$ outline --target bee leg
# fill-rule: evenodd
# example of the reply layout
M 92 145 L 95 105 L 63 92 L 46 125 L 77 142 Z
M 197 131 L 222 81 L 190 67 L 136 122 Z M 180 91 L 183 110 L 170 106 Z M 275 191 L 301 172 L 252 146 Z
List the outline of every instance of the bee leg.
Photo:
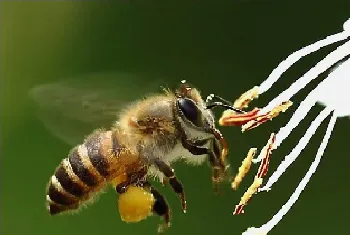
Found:
M 163 186 L 165 186 L 167 182 L 167 179 L 165 178 L 163 178 L 161 183 L 162 183 Z
M 145 168 L 135 174 L 131 175 L 128 176 L 127 180 L 124 181 L 118 184 L 117 184 L 115 188 L 118 194 L 120 194 L 125 193 L 128 186 L 132 184 L 138 184 L 136 183 L 143 184 L 141 183 L 145 182 L 145 177 L 147 173 L 147 169 Z
M 219 148 L 217 145 L 218 142 L 215 139 L 211 141 L 210 150 L 208 151 L 209 159 L 210 164 L 212 168 L 212 180 L 214 188 L 215 193 L 217 194 L 219 190 L 218 187 L 221 182 L 223 182 L 226 172 L 227 168 L 221 158 L 221 153 Z
M 173 168 L 172 168 L 167 164 L 163 161 L 159 159 L 156 159 L 154 163 L 157 168 L 168 178 L 169 183 L 171 186 L 174 192 L 176 192 L 180 197 L 182 205 L 182 209 L 185 214 L 187 209 L 187 208 L 184 190 L 182 185 L 175 175 L 174 170 Z
M 158 233 L 160 233 L 164 232 L 165 229 L 169 228 L 171 224 L 170 221 L 170 211 L 169 206 L 163 195 L 159 193 L 157 189 L 156 189 L 148 182 L 147 181 L 144 185 L 144 187 L 148 187 L 153 195 L 155 199 L 155 202 L 153 206 L 153 212 L 157 214 L 158 215 L 163 217 L 165 222 L 164 224 L 159 226 L 158 231 Z
M 223 177 L 222 176 L 225 171 L 225 167 L 220 158 L 220 154 L 218 151 L 214 151 L 217 149 L 215 145 L 215 140 L 209 140 L 207 141 L 211 141 L 211 147 L 209 148 L 201 147 L 194 145 L 185 139 L 183 137 L 182 142 L 182 144 L 188 151 L 194 155 L 200 155 L 207 154 L 208 156 L 209 161 L 213 171 L 212 176 L 212 180 L 215 193 L 218 193 L 218 184 L 222 181 Z
M 126 181 L 125 181 L 119 184 L 115 187 L 118 194 L 120 194 L 125 193 L 128 186 L 132 184 L 132 182 L 128 180 Z

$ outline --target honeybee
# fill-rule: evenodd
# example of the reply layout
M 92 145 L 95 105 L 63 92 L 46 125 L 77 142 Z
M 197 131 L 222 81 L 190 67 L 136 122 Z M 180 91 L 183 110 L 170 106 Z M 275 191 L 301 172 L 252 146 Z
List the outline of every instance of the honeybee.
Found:
M 226 106 L 221 102 L 207 103 L 201 96 L 197 89 L 182 81 L 178 88 L 173 91 L 165 88 L 161 93 L 148 95 L 146 98 L 137 100 L 124 107 L 110 129 L 97 129 L 69 152 L 67 157 L 61 161 L 51 177 L 47 189 L 47 208 L 51 215 L 77 210 L 99 192 L 108 185 L 113 185 L 118 194 L 124 194 L 130 186 L 144 188 L 153 195 L 154 201 L 152 211 L 165 219 L 165 227 L 170 227 L 170 210 L 165 198 L 151 184 L 148 178 L 156 176 L 163 182 L 168 182 L 174 191 L 179 195 L 183 212 L 187 210 L 184 188 L 176 176 L 171 164 L 177 160 L 182 159 L 194 164 L 201 164 L 208 160 L 212 169 L 212 181 L 215 186 L 224 180 L 227 170 L 227 165 L 225 159 L 227 152 L 227 144 L 220 132 L 215 126 L 215 120 L 211 109 L 218 106 Z M 75 88 L 67 83 L 60 83 L 52 85 L 42 86 L 34 89 L 31 93 L 34 99 L 52 115 L 53 110 L 59 110 L 58 114 L 64 116 L 67 108 L 61 108 L 68 103 L 78 103 L 81 107 L 76 109 L 68 108 L 72 117 L 84 119 L 85 123 L 104 115 L 108 113 L 109 117 L 113 117 L 120 104 L 110 97 L 109 102 L 101 103 L 92 89 Z M 121 74 L 110 77 L 121 78 L 129 82 L 133 82 L 129 75 Z M 100 113 L 95 109 L 91 115 L 86 115 L 85 111 L 96 107 L 100 108 Z M 47 126 L 52 129 L 56 125 L 45 122 Z M 62 137 L 62 133 L 57 134 Z

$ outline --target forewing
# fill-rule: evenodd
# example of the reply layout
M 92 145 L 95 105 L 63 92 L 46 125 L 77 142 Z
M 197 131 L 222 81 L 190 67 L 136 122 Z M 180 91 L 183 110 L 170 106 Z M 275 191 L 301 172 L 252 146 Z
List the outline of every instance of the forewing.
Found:
M 91 74 L 64 79 L 54 83 L 40 85 L 31 89 L 29 95 L 35 103 L 39 119 L 43 122 L 46 128 L 62 140 L 71 145 L 75 145 L 82 142 L 83 138 L 97 128 L 110 128 L 117 119 L 119 112 L 129 103 L 153 93 L 161 92 L 162 87 L 168 86 L 160 79 L 154 79 L 144 76 L 127 73 L 114 72 L 116 73 L 99 73 Z

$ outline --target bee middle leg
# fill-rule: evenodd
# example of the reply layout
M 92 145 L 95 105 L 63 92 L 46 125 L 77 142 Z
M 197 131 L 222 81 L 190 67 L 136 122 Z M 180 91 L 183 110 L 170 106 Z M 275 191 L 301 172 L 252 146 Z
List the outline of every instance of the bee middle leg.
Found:
M 166 163 L 163 161 L 159 159 L 156 159 L 154 163 L 157 168 L 168 178 L 169 183 L 171 186 L 174 192 L 176 192 L 180 197 L 182 205 L 182 209 L 185 214 L 187 209 L 187 208 L 184 190 L 182 185 L 180 181 L 177 178 L 174 172 L 174 169 Z

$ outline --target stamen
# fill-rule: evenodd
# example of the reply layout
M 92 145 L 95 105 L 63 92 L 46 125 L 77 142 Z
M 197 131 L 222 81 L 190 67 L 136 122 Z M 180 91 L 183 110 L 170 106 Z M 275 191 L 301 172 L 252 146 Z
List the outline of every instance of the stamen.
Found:
M 252 163 L 252 160 L 256 153 L 257 149 L 255 148 L 251 148 L 248 153 L 246 157 L 242 162 L 242 164 L 239 168 L 238 172 L 231 184 L 232 189 L 235 190 L 236 190 L 245 176 L 249 171 Z
M 285 126 L 280 129 L 276 136 L 276 139 L 275 148 L 278 148 L 282 143 L 290 134 L 296 126 L 298 126 L 301 121 L 305 118 L 312 107 L 316 105 L 318 98 L 318 88 L 322 87 L 325 82 L 326 84 L 327 80 L 326 78 L 324 81 L 320 82 L 316 88 L 312 91 L 310 93 L 300 104 L 289 121 Z M 252 159 L 254 163 L 260 162 L 264 155 L 261 152 L 258 157 L 256 159 Z
M 316 118 L 311 124 L 304 135 L 296 146 L 285 158 L 278 167 L 276 171 L 269 177 L 268 181 L 265 186 L 258 190 L 261 191 L 269 191 L 274 183 L 278 181 L 279 178 L 286 170 L 297 158 L 301 152 L 306 146 L 321 124 L 329 115 L 332 111 L 331 109 L 325 108 Z
M 241 109 L 247 108 L 249 103 L 254 99 L 257 99 L 259 95 L 259 87 L 256 86 L 241 95 L 234 103 L 233 107 L 235 107 Z
M 262 115 L 257 115 L 256 118 L 250 121 L 244 125 L 242 127 L 242 132 L 244 132 L 248 130 L 250 130 L 259 126 L 264 123 L 273 119 L 273 118 L 278 116 L 281 112 L 285 112 L 292 104 L 292 102 L 290 101 L 285 101 L 287 102 L 283 102 L 278 106 L 276 107 L 266 114 Z
M 238 114 L 235 112 L 231 110 L 225 110 L 222 115 L 222 116 L 219 120 L 219 125 L 224 126 L 241 126 L 247 123 L 252 120 L 256 119 L 257 117 L 257 113 L 258 113 L 260 109 L 256 108 L 252 110 L 243 114 Z
M 289 136 L 292 131 L 306 116 L 311 109 L 317 102 L 321 102 L 326 107 L 313 122 L 295 148 L 287 155 L 282 163 L 272 175 L 265 186 L 257 191 L 269 190 L 270 188 L 296 159 L 323 121 L 333 112 L 332 116 L 321 144 L 318 150 L 314 161 L 311 165 L 308 171 L 290 198 L 275 216 L 267 223 L 259 228 L 250 228 L 242 234 L 246 235 L 267 234 L 282 218 L 290 209 L 305 188 L 321 159 L 329 140 L 337 118 L 345 116 L 350 116 L 350 111 L 348 104 L 347 88 L 349 83 L 348 76 L 348 64 L 350 59 L 337 67 L 309 94 L 294 113 L 290 121 L 276 134 L 276 141 L 273 147 L 275 150 Z M 350 55 L 350 41 L 348 41 L 329 54 L 290 86 L 264 108 L 258 111 L 257 116 L 266 114 L 274 109 L 280 103 L 291 98 L 319 75 L 324 72 L 349 55 Z M 350 18 L 344 24 L 344 31 L 326 38 L 304 48 L 292 54 L 279 64 L 277 68 L 273 70 L 268 79 L 259 85 L 259 93 L 260 95 L 270 89 L 272 86 L 289 67 L 304 56 L 320 49 L 320 48 L 338 41 L 344 40 L 350 36 Z M 253 159 L 253 163 L 261 161 L 260 170 L 261 176 L 265 176 L 264 166 L 268 165 L 265 152 L 261 151 L 257 159 Z M 238 210 L 243 211 L 242 205 Z
M 273 227 L 279 223 L 279 222 L 283 217 L 291 208 L 298 199 L 301 193 L 305 188 L 311 177 L 316 170 L 319 164 L 328 143 L 330 137 L 335 125 L 337 117 L 335 113 L 336 112 L 334 112 L 329 123 L 324 137 L 320 145 L 315 158 L 308 171 L 301 181 L 296 189 L 289 199 L 282 207 L 273 217 L 272 219 L 265 224 L 255 230 L 262 231 L 264 231 L 266 234 L 273 229 Z M 242 233 L 245 234 L 250 234 L 248 233 Z
M 269 76 L 259 87 L 259 93 L 261 94 L 269 90 L 275 82 L 276 82 L 280 79 L 282 74 L 287 70 L 295 63 L 305 56 L 321 49 L 321 48 L 326 46 L 340 41 L 345 40 L 350 36 L 350 32 L 348 31 L 344 31 L 346 32 L 342 32 L 332 35 L 328 36 L 325 38 L 305 47 L 291 54 L 284 60 L 273 70 Z M 344 30 L 346 29 L 345 27 L 346 23 L 344 23 Z M 350 22 L 349 19 L 348 22 Z
M 255 193 L 257 192 L 258 188 L 262 185 L 263 181 L 263 179 L 256 176 L 252 184 L 244 194 L 241 198 L 241 199 L 238 205 L 236 205 L 233 215 L 236 215 L 244 213 L 243 207 L 244 208 L 247 204 Z
M 258 171 L 256 175 L 252 184 L 244 194 L 241 199 L 241 200 L 237 206 L 236 204 L 235 210 L 233 213 L 234 215 L 244 213 L 243 207 L 249 202 L 254 194 L 257 193 L 263 182 L 263 177 L 267 174 L 270 158 L 271 153 L 275 139 L 275 135 L 276 134 L 272 133 L 268 142 L 264 147 L 262 151 L 264 153 L 264 157 L 262 162 L 261 163 Z
M 276 139 L 276 135 L 273 133 L 272 133 L 268 142 L 267 145 L 265 145 L 262 151 L 264 153 L 264 157 L 260 165 L 257 175 L 260 179 L 261 178 L 265 177 L 268 171 L 269 164 L 270 160 L 270 156 L 272 151 L 274 148 L 274 144 Z
M 265 114 L 259 114 L 260 110 L 259 108 L 255 108 L 252 110 L 246 113 L 242 114 L 238 114 L 230 110 L 228 110 L 224 111 L 222 116 L 219 120 L 219 124 L 222 126 L 242 126 L 242 132 L 255 128 L 279 115 L 281 112 L 285 112 L 292 104 L 292 102 L 291 101 L 287 101 L 282 103 L 269 112 Z
M 291 85 L 288 89 L 284 91 L 278 96 L 274 99 L 264 108 L 259 112 L 265 113 L 273 109 L 277 105 L 282 102 L 286 100 L 290 100 L 292 96 L 296 94 L 300 90 L 313 80 L 319 76 L 319 75 L 327 70 L 340 60 L 344 59 L 349 54 L 350 50 L 350 41 L 348 41 L 329 54 L 301 77 Z M 264 87 L 260 87 L 260 89 L 265 90 Z M 288 67 L 284 69 L 285 71 Z

